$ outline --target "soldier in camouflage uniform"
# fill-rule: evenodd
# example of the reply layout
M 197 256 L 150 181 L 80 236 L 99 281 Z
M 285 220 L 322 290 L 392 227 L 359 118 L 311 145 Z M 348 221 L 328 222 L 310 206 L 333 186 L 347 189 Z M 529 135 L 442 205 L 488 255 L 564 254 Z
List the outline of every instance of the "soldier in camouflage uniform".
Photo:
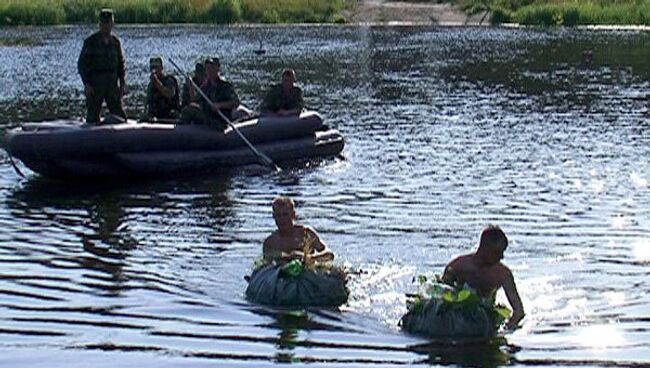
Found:
M 267 93 L 261 105 L 261 110 L 262 114 L 285 116 L 294 115 L 299 115 L 304 107 L 303 94 L 301 88 L 295 85 L 296 80 L 295 71 L 292 69 L 285 69 L 282 73 L 280 84 L 273 85 Z
M 151 121 L 159 119 L 169 120 L 178 118 L 179 100 L 179 95 L 178 82 L 174 76 L 164 74 L 162 57 L 156 56 L 149 59 L 151 73 L 149 85 L 147 86 L 146 109 L 145 115 L 142 120 Z
M 184 85 L 181 97 L 181 106 L 186 107 L 192 102 L 198 101 L 200 97 L 192 86 L 192 82 L 187 81 Z M 201 86 L 205 83 L 205 68 L 204 63 L 200 62 L 195 65 L 195 70 L 194 75 L 192 79 L 196 85 Z
M 220 70 L 220 60 L 214 56 L 205 60 L 206 80 L 201 89 L 210 100 L 209 104 L 203 97 L 198 96 L 197 102 L 194 102 L 184 108 L 181 114 L 181 123 L 188 124 L 200 124 L 214 127 L 222 131 L 226 129 L 227 124 L 219 115 L 216 111 L 220 111 L 230 121 L 233 117 L 233 113 L 239 105 L 239 98 L 231 83 L 222 79 L 219 74 Z
M 100 13 L 100 30 L 94 33 L 85 39 L 78 61 L 78 70 L 84 84 L 87 109 L 86 122 L 90 124 L 99 124 L 102 103 L 106 101 L 109 112 L 125 119 L 126 115 L 123 108 L 122 99 L 126 88 L 125 73 L 125 62 L 123 50 L 119 38 L 111 34 L 113 26 L 113 12 L 109 9 L 103 9 Z

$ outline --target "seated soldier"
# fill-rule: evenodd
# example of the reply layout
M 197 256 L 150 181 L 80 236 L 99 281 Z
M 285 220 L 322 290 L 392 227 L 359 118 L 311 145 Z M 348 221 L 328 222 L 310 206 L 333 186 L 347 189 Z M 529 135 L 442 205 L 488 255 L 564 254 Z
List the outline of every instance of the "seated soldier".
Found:
M 193 102 L 183 109 L 181 116 L 181 123 L 188 124 L 198 124 L 211 126 L 223 131 L 227 126 L 227 121 L 233 120 L 233 113 L 240 106 L 239 98 L 231 83 L 221 78 L 220 74 L 220 60 L 216 57 L 212 57 L 205 60 L 206 80 L 201 88 L 204 94 L 208 97 L 208 101 L 202 96 L 197 96 L 197 102 Z
M 197 95 L 196 90 L 192 87 L 192 83 L 188 79 L 183 87 L 182 93 L 181 106 L 183 108 L 187 106 L 192 102 L 198 101 L 201 97 Z M 191 79 L 198 87 L 202 86 L 206 79 L 205 72 L 205 68 L 204 63 L 200 62 L 195 64 L 195 69 L 194 74 Z
M 263 115 L 275 115 L 284 116 L 299 115 L 304 107 L 303 94 L 302 89 L 295 84 L 296 80 L 295 71 L 292 69 L 286 69 L 282 72 L 280 84 L 273 85 L 267 93 L 261 105 L 261 111 Z
M 270 261 L 286 262 L 295 259 L 303 259 L 305 249 L 309 249 L 312 261 L 329 261 L 334 258 L 334 254 L 329 248 L 320 238 L 316 231 L 311 227 L 293 223 L 296 218 L 294 201 L 291 198 L 283 196 L 277 196 L 272 203 L 273 215 L 277 228 L 271 235 L 266 238 L 263 244 L 263 255 L 265 260 Z
M 178 118 L 179 100 L 179 94 L 178 83 L 175 77 L 171 75 L 164 75 L 163 62 L 162 57 L 156 56 L 150 59 L 150 71 L 151 69 L 150 81 L 147 88 L 147 92 L 145 108 L 145 113 L 142 120 L 146 121 L 167 120 L 172 120 Z

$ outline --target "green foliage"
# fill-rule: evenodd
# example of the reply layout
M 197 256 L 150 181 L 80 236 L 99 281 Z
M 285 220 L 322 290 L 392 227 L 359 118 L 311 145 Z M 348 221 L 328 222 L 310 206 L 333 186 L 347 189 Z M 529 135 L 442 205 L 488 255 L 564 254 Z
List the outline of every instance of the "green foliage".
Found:
M 321 274 L 325 274 L 339 278 L 343 281 L 347 282 L 347 276 L 348 272 L 345 267 L 329 262 L 313 262 L 305 263 L 297 259 L 295 259 L 283 265 L 281 272 L 286 276 L 294 277 L 299 276 L 302 272 L 306 270 Z M 251 272 L 267 265 L 276 263 L 273 261 L 269 261 L 262 256 L 260 256 L 255 261 Z
M 438 310 L 441 313 L 445 313 L 453 309 L 458 309 L 469 315 L 477 308 L 481 308 L 486 310 L 490 314 L 497 325 L 501 325 L 512 313 L 510 309 L 503 305 L 496 305 L 480 296 L 474 291 L 465 287 L 452 287 L 441 282 L 440 278 L 437 274 L 430 282 L 425 275 L 420 275 L 413 279 L 418 282 L 419 286 L 418 294 L 413 295 L 409 295 L 406 302 L 408 310 L 415 313 L 421 313 L 428 302 L 433 299 L 437 299 L 443 301 Z
M 43 45 L 43 41 L 39 39 L 35 38 L 26 37 L 10 38 L 4 38 L 0 37 L 0 46 L 39 46 Z
M 503 8 L 495 8 L 497 9 L 493 9 L 492 14 L 491 23 L 494 24 L 498 24 L 507 23 L 511 22 L 511 19 L 510 12 L 506 10 Z
M 242 5 L 243 19 L 250 22 L 277 23 L 291 23 L 300 22 L 304 23 L 323 22 L 330 22 L 335 20 L 342 21 L 339 13 L 346 5 L 346 1 L 340 0 L 242 0 Z
M 204 18 L 207 22 L 212 23 L 224 24 L 235 23 L 241 20 L 242 11 L 240 0 L 214 0 L 208 8 Z
M 15 1 L 11 0 L 0 4 L 0 25 L 36 25 L 59 24 L 65 22 L 65 14 L 62 8 L 56 6 L 48 7 L 46 0 L 28 1 Z
M 509 318 L 512 313 L 512 311 L 507 307 L 501 304 L 497 304 L 493 309 L 494 313 L 495 313 L 494 317 L 495 319 L 499 325 L 503 323 Z
M 97 23 L 100 8 L 114 8 L 116 23 L 215 23 L 224 24 L 244 21 L 272 23 L 284 22 L 288 23 L 299 22 L 346 22 L 341 13 L 353 0 L 30 0 L 0 0 L 0 25 L 47 25 L 69 23 Z
M 650 25 L 650 0 L 586 0 L 582 1 L 570 0 L 457 0 L 464 10 L 470 14 L 485 10 L 492 11 L 492 23 L 497 24 L 507 22 L 516 22 L 528 25 L 555 26 L 572 26 L 584 24 L 621 24 Z
M 98 20 L 98 14 L 103 5 L 102 1 L 96 0 L 88 0 L 86 1 L 62 1 L 60 6 L 62 7 L 66 15 L 66 23 L 96 23 Z

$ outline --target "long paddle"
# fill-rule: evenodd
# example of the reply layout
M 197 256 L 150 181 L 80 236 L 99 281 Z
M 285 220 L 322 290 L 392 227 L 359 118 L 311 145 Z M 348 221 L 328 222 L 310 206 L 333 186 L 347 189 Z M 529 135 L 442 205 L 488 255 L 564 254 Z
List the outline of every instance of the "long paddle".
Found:
M 270 158 L 255 148 L 252 144 L 231 121 L 218 109 L 217 110 L 218 115 L 226 122 L 228 126 L 232 128 L 258 158 L 264 164 L 275 170 L 276 172 L 280 172 L 281 170 Z M 201 89 L 192 79 L 189 74 L 185 72 L 170 58 L 169 60 L 176 69 L 189 80 L 191 84 L 195 89 L 210 106 L 212 103 L 208 97 Z

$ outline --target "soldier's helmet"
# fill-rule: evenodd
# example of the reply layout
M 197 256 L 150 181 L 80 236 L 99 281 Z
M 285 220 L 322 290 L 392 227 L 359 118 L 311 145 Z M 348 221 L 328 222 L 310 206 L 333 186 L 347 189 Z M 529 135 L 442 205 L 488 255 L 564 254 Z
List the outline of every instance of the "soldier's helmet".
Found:
M 163 67 L 163 61 L 161 56 L 153 56 L 149 59 L 149 63 L 150 69 L 151 70 L 158 67 Z
M 206 58 L 205 62 L 206 66 L 207 64 L 211 64 L 215 65 L 220 66 L 220 61 L 218 57 L 214 56 Z
M 102 8 L 99 14 L 99 18 L 101 23 L 106 23 L 113 22 L 114 20 L 114 14 L 113 10 L 108 8 L 104 8 L 103 10 Z

